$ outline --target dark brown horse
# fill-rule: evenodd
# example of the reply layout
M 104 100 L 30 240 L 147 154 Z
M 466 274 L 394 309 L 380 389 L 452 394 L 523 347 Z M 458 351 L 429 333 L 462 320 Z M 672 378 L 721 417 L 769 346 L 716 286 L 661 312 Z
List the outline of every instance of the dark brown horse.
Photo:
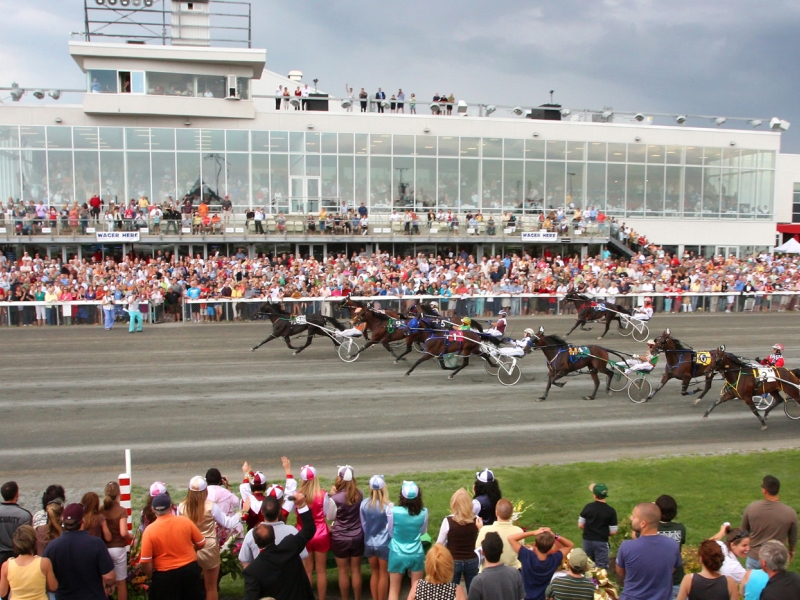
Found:
M 413 344 L 417 342 L 422 343 L 436 330 L 421 319 L 402 319 L 391 317 L 383 311 L 377 311 L 369 307 L 359 308 L 354 309 L 353 326 L 360 329 L 360 325 L 364 325 L 366 330 L 370 332 L 370 339 L 358 353 L 362 352 L 373 345 L 382 344 L 385 349 L 391 353 L 397 363 L 413 350 Z M 400 355 L 396 355 L 390 343 L 405 341 L 406 348 Z
M 577 310 L 577 319 L 575 324 L 566 335 L 570 335 L 579 325 L 582 331 L 590 331 L 591 327 L 585 327 L 586 323 L 591 322 L 605 322 L 605 329 L 603 333 L 598 339 L 602 339 L 608 332 L 612 322 L 617 321 L 621 326 L 622 322 L 619 314 L 632 315 L 632 311 L 626 307 L 616 304 L 594 300 L 587 296 L 574 292 L 569 292 L 564 298 L 565 301 L 574 303 Z
M 350 296 L 346 296 L 339 304 L 340 307 L 350 309 L 354 311 L 360 309 L 371 308 L 368 303 L 354 300 Z M 391 318 L 401 319 L 402 315 L 396 311 L 389 309 L 381 311 Z M 363 322 L 358 325 L 354 325 L 363 333 L 366 340 L 370 340 L 369 331 Z
M 463 330 L 436 330 L 426 340 L 423 344 L 423 351 L 422 356 L 404 375 L 409 376 L 418 365 L 435 357 L 442 368 L 453 371 L 447 379 L 453 379 L 456 374 L 468 366 L 470 356 L 475 355 L 484 358 L 489 358 L 479 332 Z M 447 367 L 444 361 L 447 355 L 453 355 L 461 358 L 461 365 L 454 367 Z
M 294 316 L 282 309 L 279 304 L 265 303 L 259 308 L 259 313 L 267 316 L 273 324 L 272 334 L 250 350 L 254 351 L 274 339 L 283 338 L 288 348 L 294 350 L 294 355 L 298 354 L 310 345 L 315 335 L 326 335 L 333 340 L 334 348 L 339 344 L 326 331 L 326 325 L 331 324 L 341 332 L 346 328 L 336 319 L 316 313 L 308 316 Z M 298 349 L 291 345 L 290 338 L 304 332 L 307 333 L 305 344 Z
M 693 403 L 698 404 L 711 388 L 717 362 L 716 362 L 725 346 L 709 351 L 697 351 L 672 336 L 670 329 L 666 329 L 655 341 L 655 351 L 664 353 L 667 364 L 660 383 L 649 396 L 648 400 L 654 397 L 659 390 L 671 379 L 678 379 L 682 382 L 681 395 L 685 396 L 694 394 L 700 391 L 699 386 L 690 393 L 688 387 L 693 379 L 705 377 L 705 385 L 702 392 Z
M 600 385 L 598 372 L 607 375 L 606 392 L 611 395 L 610 385 L 614 372 L 608 368 L 609 356 L 609 351 L 603 347 L 595 345 L 583 346 L 573 346 L 557 335 L 544 335 L 544 328 L 540 327 L 537 334 L 532 335 L 533 349 L 541 349 L 547 360 L 548 382 L 544 394 L 538 401 L 545 401 L 552 385 L 563 387 L 566 382 L 556 381 L 572 372 L 587 368 L 595 385 L 592 395 L 584 397 L 587 400 L 594 400 Z
M 710 408 L 704 413 L 703 418 L 707 418 L 714 408 L 718 405 L 734 398 L 741 398 L 761 423 L 763 431 L 767 429 L 766 419 L 771 410 L 784 400 L 780 392 L 787 394 L 796 402 L 800 402 L 800 378 L 796 371 L 780 367 L 769 367 L 770 371 L 763 371 L 768 377 L 762 377 L 759 367 L 755 367 L 748 361 L 727 352 L 723 352 L 716 365 L 715 369 L 722 374 L 726 382 L 718 398 Z M 753 401 L 753 395 L 770 394 L 775 400 L 764 412 L 763 418 L 759 413 Z

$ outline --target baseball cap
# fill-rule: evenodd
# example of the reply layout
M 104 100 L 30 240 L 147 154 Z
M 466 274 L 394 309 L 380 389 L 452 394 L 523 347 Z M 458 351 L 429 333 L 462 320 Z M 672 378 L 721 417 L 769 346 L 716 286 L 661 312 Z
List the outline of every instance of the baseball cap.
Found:
M 574 547 L 568 555 L 568 561 L 570 566 L 576 569 L 580 569 L 582 572 L 587 570 L 588 564 L 588 557 L 584 550 L 580 548 Z
M 161 482 L 154 482 L 150 487 L 149 494 L 152 498 L 158 496 L 167 492 L 167 487 L 165 483 Z
M 608 495 L 608 488 L 605 484 L 601 483 L 594 483 L 589 486 L 590 491 L 592 491 L 595 496 L 599 498 L 606 498 Z
M 353 468 L 349 465 L 340 466 L 337 473 L 339 477 L 340 477 L 345 481 L 352 481 L 354 477 L 354 472 Z
M 384 477 L 381 475 L 375 475 L 370 478 L 369 483 L 370 489 L 374 490 L 378 490 L 383 489 L 386 485 Z
M 73 523 L 80 522 L 84 516 L 84 508 L 82 504 L 78 503 L 70 503 L 64 509 L 62 515 L 62 523 Z
M 262 485 L 266 484 L 267 479 L 263 473 L 264 472 L 256 471 L 253 476 L 253 481 L 251 482 L 255 485 Z
M 283 498 L 284 490 L 282 486 L 275 484 L 271 484 L 267 489 L 265 493 L 266 496 L 271 496 L 279 499 Z
M 201 492 L 207 489 L 207 482 L 205 478 L 201 476 L 195 476 L 190 480 L 189 487 L 189 491 L 194 491 Z
M 476 477 L 478 481 L 485 483 L 493 482 L 495 479 L 493 472 L 487 468 L 480 472 L 476 473 Z
M 419 488 L 415 482 L 411 481 L 404 481 L 401 487 L 401 495 L 408 500 L 412 500 L 418 497 L 419 493 Z
M 167 510 L 171 507 L 172 503 L 171 498 L 168 493 L 162 493 L 154 498 L 151 505 L 154 511 L 163 511 Z
M 300 477 L 302 481 L 308 481 L 314 479 L 316 476 L 316 469 L 310 465 L 306 465 L 301 468 L 300 473 Z

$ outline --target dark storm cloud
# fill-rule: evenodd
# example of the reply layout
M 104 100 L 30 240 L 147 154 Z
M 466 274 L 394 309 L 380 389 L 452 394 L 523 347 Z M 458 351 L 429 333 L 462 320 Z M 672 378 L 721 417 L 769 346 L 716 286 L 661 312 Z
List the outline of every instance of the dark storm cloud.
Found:
M 629 110 L 735 116 L 781 117 L 796 123 L 784 137 L 784 151 L 800 152 L 800 109 L 796 100 L 800 92 L 800 3 L 795 1 L 703 0 L 565 0 L 554 2 L 419 1 L 388 2 L 347 0 L 292 2 L 253 0 L 254 43 L 268 50 L 267 68 L 283 73 L 300 68 L 308 80 L 320 78 L 320 88 L 337 95 L 347 83 L 373 91 L 379 86 L 391 93 L 400 87 L 425 99 L 437 92 L 452 93 L 469 101 L 532 105 L 548 100 L 547 90 L 555 89 L 557 101 L 574 108 L 597 108 L 607 105 Z M 35 85 L 81 86 L 84 80 L 65 51 L 69 32 L 82 29 L 82 0 L 0 0 L 5 25 L 0 47 L 4 76 Z

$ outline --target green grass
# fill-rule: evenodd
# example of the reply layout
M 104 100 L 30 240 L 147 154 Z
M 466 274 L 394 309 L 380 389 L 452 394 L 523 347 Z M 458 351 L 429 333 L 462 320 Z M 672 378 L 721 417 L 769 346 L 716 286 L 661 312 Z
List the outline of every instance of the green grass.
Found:
M 577 518 L 583 506 L 593 498 L 587 488 L 591 482 L 603 482 L 609 486 L 608 503 L 616 509 L 621 523 L 628 518 L 636 503 L 655 500 L 661 494 L 673 495 L 680 509 L 676 521 L 685 523 L 689 545 L 695 545 L 716 533 L 723 522 L 739 525 L 743 511 L 750 502 L 761 498 L 760 481 L 767 473 L 781 480 L 781 500 L 796 509 L 800 508 L 800 449 L 772 452 L 636 460 L 498 469 L 494 471 L 505 497 L 515 502 L 521 500 L 531 506 L 522 517 L 521 525 L 527 527 L 547 526 L 579 544 L 582 535 L 577 526 Z M 396 498 L 402 480 L 413 479 L 421 486 L 424 502 L 430 513 L 429 535 L 435 540 L 442 520 L 447 514 L 450 496 L 459 486 L 470 490 L 474 480 L 475 471 L 447 471 L 431 473 L 402 474 L 386 478 L 392 499 Z M 222 583 L 222 596 L 229 598 L 242 597 L 242 581 L 233 582 L 226 577 Z M 133 486 L 134 515 L 144 504 L 146 489 Z M 328 572 L 328 587 L 330 595 L 339 595 L 335 569 Z M 170 489 L 176 503 L 186 492 Z M 323 479 L 322 488 L 327 490 L 331 482 Z M 800 561 L 796 561 L 791 570 L 798 570 Z M 363 486 L 369 474 L 361 475 Z M 365 579 L 365 598 L 368 598 L 368 587 Z

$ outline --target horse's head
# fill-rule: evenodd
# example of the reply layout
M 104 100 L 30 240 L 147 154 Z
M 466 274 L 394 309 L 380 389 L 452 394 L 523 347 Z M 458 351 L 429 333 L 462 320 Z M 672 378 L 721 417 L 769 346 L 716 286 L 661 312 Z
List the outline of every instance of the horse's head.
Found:
M 661 352 L 665 350 L 674 349 L 674 344 L 671 337 L 670 329 L 666 329 L 662 334 L 658 336 L 655 340 L 654 350 L 657 352 Z
M 531 339 L 531 344 L 534 348 L 542 346 L 546 344 L 546 342 L 544 339 L 544 329 L 541 325 L 536 333 L 532 328 L 526 328 L 524 331 L 524 337 Z
M 712 370 L 717 371 L 721 371 L 726 368 L 729 368 L 724 364 L 731 362 L 726 360 L 727 353 L 724 345 L 720 345 L 719 347 L 711 351 L 710 350 Z

